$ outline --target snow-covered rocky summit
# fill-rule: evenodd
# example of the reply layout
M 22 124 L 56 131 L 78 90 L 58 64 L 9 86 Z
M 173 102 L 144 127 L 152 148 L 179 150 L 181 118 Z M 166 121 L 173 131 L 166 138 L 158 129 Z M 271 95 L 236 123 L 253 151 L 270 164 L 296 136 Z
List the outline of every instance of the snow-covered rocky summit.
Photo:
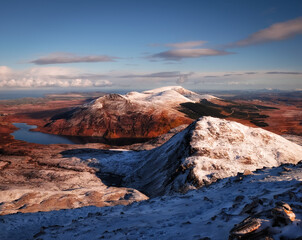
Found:
M 260 128 L 256 128 L 248 127 L 236 122 L 209 117 L 204 117 L 196 122 L 192 135 L 190 144 L 194 153 L 182 163 L 185 167 L 194 166 L 193 172 L 196 177 L 201 181 L 207 182 L 207 180 L 211 181 L 212 178 L 222 178 L 234 175 L 245 170 L 255 171 L 257 168 L 277 166 L 284 163 L 296 163 L 302 160 L 302 147 L 280 136 Z
M 118 94 L 109 94 L 94 100 L 87 104 L 83 105 L 83 107 L 94 108 L 103 108 L 104 105 L 100 103 L 102 102 L 112 100 L 122 101 L 134 104 L 149 106 L 155 105 L 162 108 L 163 107 L 168 108 L 175 107 L 182 103 L 191 102 L 197 102 L 203 99 L 209 100 L 214 99 L 219 99 L 214 96 L 206 94 L 202 95 L 196 93 L 192 91 L 186 89 L 180 86 L 166 86 L 168 87 L 163 87 L 145 91 L 141 92 L 130 92 L 124 95 Z
M 291 142 L 280 136 L 259 128 L 251 128 L 238 123 L 221 119 L 210 117 L 204 117 L 193 123 L 183 131 L 173 137 L 167 142 L 161 146 L 152 150 L 139 152 L 122 152 L 106 157 L 104 155 L 96 153 L 89 157 L 94 157 L 94 164 L 99 167 L 101 173 L 112 174 L 119 175 L 122 179 L 123 186 L 134 188 L 152 197 L 177 192 L 184 192 L 190 189 L 199 188 L 223 178 L 237 175 L 239 173 L 245 173 L 266 167 L 273 167 L 285 163 L 296 163 L 302 160 L 302 147 L 296 144 Z M 90 156 L 77 156 L 86 159 Z
M 213 99 L 217 99 L 216 97 L 207 94 L 203 95 L 198 94 L 192 91 L 186 89 L 180 86 L 170 86 L 166 87 L 163 87 L 145 91 L 141 92 L 130 92 L 124 95 L 118 94 L 109 94 L 94 100 L 82 107 L 101 108 L 104 106 L 99 103 L 103 101 L 110 100 L 127 101 L 128 103 L 139 104 L 146 105 L 144 106 L 154 105 L 162 107 L 173 107 L 177 106 L 182 103 L 189 102 L 197 102 L 203 99 L 207 99 L 208 100 Z

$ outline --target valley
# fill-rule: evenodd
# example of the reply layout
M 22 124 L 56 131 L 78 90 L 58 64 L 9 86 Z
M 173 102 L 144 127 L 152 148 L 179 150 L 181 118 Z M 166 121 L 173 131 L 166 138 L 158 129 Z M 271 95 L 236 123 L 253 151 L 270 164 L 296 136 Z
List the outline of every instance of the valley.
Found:
M 188 233 L 191 239 L 206 237 L 217 239 L 217 233 L 236 238 L 238 230 L 234 224 L 248 225 L 257 222 L 258 229 L 248 232 L 246 236 L 263 235 L 286 236 L 288 227 L 300 234 L 301 211 L 299 203 L 300 194 L 302 149 L 301 142 L 301 107 L 302 97 L 296 93 L 294 98 L 276 95 L 256 95 L 251 99 L 244 95 L 223 97 L 193 92 L 178 86 L 172 86 L 140 92 L 131 92 L 124 95 L 95 93 L 90 96 L 78 94 L 53 95 L 42 98 L 7 100 L 0 101 L 0 216 L 1 226 L 8 228 L 4 240 L 19 233 L 14 229 L 18 226 L 22 229 L 27 226 L 26 239 L 37 238 L 50 239 L 51 235 L 59 239 L 79 237 L 78 231 L 68 232 L 65 227 L 87 229 L 87 233 L 81 234 L 82 240 L 96 233 L 96 228 L 82 226 L 81 218 L 93 221 L 114 219 L 118 222 L 100 233 L 100 238 L 136 239 L 147 235 L 149 240 L 161 235 L 165 238 L 180 237 Z M 11 134 L 18 129 L 13 123 L 25 123 L 36 126 L 34 133 L 56 134 L 60 136 L 103 138 L 104 142 L 89 141 L 79 144 L 48 144 L 32 143 L 16 139 Z M 279 200 L 291 205 L 296 219 L 280 225 L 277 231 L 272 215 L 266 213 L 269 209 L 278 208 Z M 162 217 L 155 217 L 147 231 L 131 217 L 137 215 L 137 211 L 143 211 L 140 220 L 144 222 L 159 211 L 166 212 Z M 198 222 L 212 227 L 203 233 L 195 227 Z M 172 226 L 195 228 L 190 234 L 187 230 L 178 232 Z M 256 199 L 260 199 L 251 211 L 245 211 Z M 172 215 L 165 211 L 173 211 L 178 217 L 173 220 L 168 220 Z M 28 222 L 34 222 L 43 217 L 42 223 L 35 226 Z M 233 195 L 222 201 L 224 194 L 231 191 Z M 247 216 L 257 220 L 248 223 L 243 221 Z M 124 225 L 123 214 L 130 220 L 129 225 Z M 219 201 L 219 206 L 214 207 L 213 201 Z M 54 222 L 60 217 L 59 226 Z M 288 191 L 294 197 L 287 198 Z M 188 204 L 193 204 L 191 211 Z

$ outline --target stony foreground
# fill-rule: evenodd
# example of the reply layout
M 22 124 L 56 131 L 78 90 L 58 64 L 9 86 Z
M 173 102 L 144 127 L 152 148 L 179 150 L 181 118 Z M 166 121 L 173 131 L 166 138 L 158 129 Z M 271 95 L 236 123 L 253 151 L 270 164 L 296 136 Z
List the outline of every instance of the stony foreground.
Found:
M 96 173 L 98 170 L 83 163 L 77 158 L 68 158 L 61 155 L 60 153 L 68 148 L 68 145 L 51 145 L 47 146 L 39 145 L 34 145 L 32 149 L 28 148 L 26 149 L 16 146 L 16 149 L 12 149 L 4 155 L 0 155 L 0 215 L 22 212 L 28 212 L 47 211 L 63 209 L 76 208 L 86 206 L 111 206 L 119 204 L 128 204 L 137 201 L 148 199 L 145 195 L 134 189 L 120 187 L 108 186 L 103 183 Z M 83 148 L 83 144 L 76 146 L 72 146 L 72 149 L 79 147 Z M 88 147 L 93 145 L 85 145 Z
M 120 206 L 100 208 L 94 207 L 56 211 L 46 213 L 20 214 L 1 216 L 0 225 L 1 239 L 229 239 L 265 239 L 297 239 L 302 236 L 302 182 L 302 163 L 295 166 L 287 164 L 276 168 L 259 170 L 249 175 L 240 174 L 234 177 L 224 179 L 198 190 L 182 195 L 160 197 L 126 206 Z

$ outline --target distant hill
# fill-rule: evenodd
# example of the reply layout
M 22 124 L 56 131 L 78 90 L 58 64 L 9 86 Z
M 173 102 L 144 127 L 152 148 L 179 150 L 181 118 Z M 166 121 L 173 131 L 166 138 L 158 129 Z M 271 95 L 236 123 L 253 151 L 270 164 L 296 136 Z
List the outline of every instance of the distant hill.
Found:
M 216 97 L 209 95 L 201 95 L 185 89 L 179 86 L 170 86 L 142 92 L 143 93 L 131 92 L 125 95 L 115 94 L 108 94 L 67 112 L 54 116 L 48 124 L 44 128 L 39 130 L 62 135 L 85 136 L 95 136 L 104 137 L 109 139 L 120 138 L 151 138 L 156 137 L 167 132 L 171 129 L 183 124 L 189 124 L 193 120 L 183 113 L 178 111 L 181 103 L 192 103 L 200 101 L 202 99 L 212 99 Z

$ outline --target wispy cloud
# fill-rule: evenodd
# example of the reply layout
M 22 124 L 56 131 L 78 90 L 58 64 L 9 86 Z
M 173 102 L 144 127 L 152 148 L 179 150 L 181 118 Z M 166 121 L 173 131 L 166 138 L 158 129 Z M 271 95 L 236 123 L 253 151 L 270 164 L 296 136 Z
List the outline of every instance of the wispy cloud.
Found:
M 194 48 L 199 47 L 207 43 L 207 41 L 190 41 L 186 42 L 172 43 L 168 43 L 162 45 L 169 48 Z M 161 46 L 161 44 L 155 44 L 152 46 Z
M 285 75 L 302 75 L 302 72 L 294 72 L 280 71 L 273 71 L 271 72 L 266 72 L 266 74 L 270 74 Z
M 122 78 L 172 78 L 181 76 L 185 75 L 189 76 L 193 74 L 194 73 L 182 73 L 178 71 L 171 71 L 167 72 L 160 72 L 145 74 L 132 74 L 119 76 Z
M 110 56 L 104 55 L 97 55 L 79 56 L 71 53 L 67 53 L 62 52 L 58 53 L 52 53 L 46 56 L 30 61 L 30 63 L 33 63 L 37 65 L 59 64 L 73 63 L 94 62 L 114 62 L 117 57 Z
M 225 49 L 237 47 L 241 47 L 274 41 L 278 41 L 288 39 L 302 33 L 302 17 L 301 17 L 287 21 L 276 23 L 266 28 L 256 32 L 244 39 L 225 45 L 224 48 Z M 181 60 L 185 58 L 197 58 L 209 56 L 218 56 L 232 54 L 234 53 L 225 50 L 221 50 L 205 48 L 199 48 L 207 42 L 205 41 L 189 41 L 187 42 L 174 43 L 160 44 L 153 44 L 150 46 L 164 46 L 172 49 L 151 55 L 147 57 L 152 61 L 156 61 L 156 59 L 168 60 L 177 61 Z
M 154 47 L 160 47 L 162 46 L 170 48 L 193 48 L 198 47 L 203 45 L 208 42 L 206 41 L 189 41 L 185 42 L 171 43 L 162 44 L 158 43 L 149 44 L 149 46 Z
M 293 37 L 299 34 L 302 34 L 302 17 L 300 17 L 295 19 L 283 22 L 277 23 L 274 24 L 267 28 L 261 30 L 252 34 L 246 38 L 242 40 L 229 44 L 228 47 L 245 46 L 246 46 L 263 43 L 273 41 L 278 41 L 288 39 Z
M 259 72 L 245 72 L 246 75 L 250 75 L 257 74 Z
M 180 60 L 184 58 L 197 58 L 209 56 L 215 56 L 232 54 L 233 53 L 222 50 L 208 49 L 206 49 L 198 48 L 196 49 L 174 49 L 162 52 L 149 56 L 149 58 L 158 58 L 166 60 L 171 60 L 176 61 Z
M 110 76 L 103 74 L 88 74 L 84 73 L 82 74 L 66 75 L 61 75 L 53 76 L 53 78 L 62 79 L 74 79 L 78 78 L 85 79 L 97 80 L 107 78 Z
M 187 82 L 189 77 L 193 75 L 194 74 L 193 72 L 187 73 L 182 73 L 178 71 L 172 71 L 168 72 L 160 72 L 145 74 L 134 74 L 119 76 L 122 78 L 130 78 L 128 79 L 135 78 L 140 78 L 142 79 L 147 78 L 164 80 L 167 79 L 171 79 L 175 81 L 175 82 L 179 84 Z
M 223 51 L 225 50 L 220 50 L 204 48 L 199 48 L 207 42 L 205 41 L 189 41 L 185 42 L 174 43 L 160 44 L 152 44 L 149 46 L 164 46 L 172 49 L 151 55 L 147 56 L 147 57 L 150 61 L 155 62 L 159 60 L 176 61 L 183 60 L 181 59 L 188 58 L 198 58 L 208 56 L 215 56 L 232 54 L 231 52 Z
M 188 42 L 172 43 L 165 44 L 166 47 L 177 48 L 192 48 L 201 46 L 205 44 L 207 42 L 205 41 L 188 41 Z

